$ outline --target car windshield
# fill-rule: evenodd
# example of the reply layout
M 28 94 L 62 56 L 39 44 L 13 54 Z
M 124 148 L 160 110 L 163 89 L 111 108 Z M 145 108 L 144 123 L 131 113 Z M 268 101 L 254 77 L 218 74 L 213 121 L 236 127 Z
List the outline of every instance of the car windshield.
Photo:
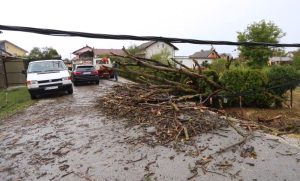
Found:
M 77 69 L 77 71 L 92 71 L 96 69 L 92 66 L 78 66 Z
M 39 62 L 31 62 L 29 65 L 28 69 L 28 73 L 39 73 L 55 71 L 55 72 L 58 71 L 66 70 L 66 67 L 62 61 L 46 61 L 42 62 L 43 61 Z

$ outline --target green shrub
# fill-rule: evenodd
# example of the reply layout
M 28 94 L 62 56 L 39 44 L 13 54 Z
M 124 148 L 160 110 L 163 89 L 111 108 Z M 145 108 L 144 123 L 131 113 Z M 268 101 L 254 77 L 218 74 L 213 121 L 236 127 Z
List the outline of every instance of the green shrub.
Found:
M 264 89 L 268 83 L 268 79 L 267 75 L 263 72 L 259 70 L 252 70 L 236 69 L 230 70 L 225 72 L 221 78 L 222 83 L 228 90 L 224 92 L 224 96 L 228 98 L 227 106 L 239 106 L 239 96 L 243 97 L 242 98 L 242 102 L 243 106 L 268 107 L 271 105 L 272 101 L 269 96 L 265 95 Z
M 300 70 L 300 55 L 298 55 L 293 58 L 293 64 L 292 62 L 293 67 L 294 67 L 298 70 Z
M 266 72 L 269 80 L 268 85 L 269 92 L 278 97 L 284 100 L 285 99 L 284 95 L 287 91 L 291 89 L 294 90 L 299 84 L 299 78 L 300 80 L 299 74 L 295 68 L 287 65 L 288 66 L 274 66 L 267 70 Z M 275 104 L 280 107 L 282 104 L 282 100 L 281 101 L 277 99 L 276 98 Z
M 226 71 L 226 67 L 227 61 L 223 59 L 216 59 L 218 60 L 214 60 L 210 66 L 210 69 L 215 71 L 219 74 L 220 74 Z

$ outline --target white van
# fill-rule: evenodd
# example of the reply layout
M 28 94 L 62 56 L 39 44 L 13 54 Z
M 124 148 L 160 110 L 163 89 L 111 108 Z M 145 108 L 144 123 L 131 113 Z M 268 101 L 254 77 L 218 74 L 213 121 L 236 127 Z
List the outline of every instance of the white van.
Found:
M 66 91 L 70 94 L 74 93 L 73 92 L 73 89 L 70 74 L 67 68 L 62 60 L 42 60 L 40 61 L 34 61 L 29 63 L 27 71 L 27 77 L 26 81 L 27 87 L 32 99 L 35 99 L 37 95 L 45 94 L 55 92 L 62 91 Z

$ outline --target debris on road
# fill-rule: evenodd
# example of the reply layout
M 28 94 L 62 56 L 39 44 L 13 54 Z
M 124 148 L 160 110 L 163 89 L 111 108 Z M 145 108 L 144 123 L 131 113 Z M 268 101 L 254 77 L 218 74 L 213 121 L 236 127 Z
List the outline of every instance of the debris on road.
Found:
M 199 105 L 194 102 L 182 102 L 177 100 L 181 98 L 172 95 L 162 87 L 152 87 L 148 85 L 138 84 L 130 84 L 132 85 L 120 86 L 115 86 L 112 91 L 112 92 L 100 98 L 98 102 L 99 104 L 99 109 L 102 109 L 107 116 L 117 118 L 125 118 L 131 126 L 138 125 L 144 127 L 146 136 L 141 137 L 140 140 L 152 146 L 160 144 L 164 145 L 172 141 L 188 141 L 193 137 L 202 133 L 211 132 L 220 128 L 228 126 L 225 120 L 220 119 L 216 116 L 213 116 L 206 111 L 209 108 Z

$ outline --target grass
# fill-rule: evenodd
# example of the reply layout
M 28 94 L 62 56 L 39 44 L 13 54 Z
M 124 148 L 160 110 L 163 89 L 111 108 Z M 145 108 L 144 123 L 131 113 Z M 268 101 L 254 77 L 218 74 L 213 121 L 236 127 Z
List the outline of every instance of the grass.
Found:
M 18 112 L 19 111 L 20 111 L 31 105 L 33 102 L 30 97 L 30 96 L 26 87 L 21 87 L 23 88 L 19 88 L 7 91 L 5 90 L 0 90 L 0 122 L 1 124 L 1 120 Z

